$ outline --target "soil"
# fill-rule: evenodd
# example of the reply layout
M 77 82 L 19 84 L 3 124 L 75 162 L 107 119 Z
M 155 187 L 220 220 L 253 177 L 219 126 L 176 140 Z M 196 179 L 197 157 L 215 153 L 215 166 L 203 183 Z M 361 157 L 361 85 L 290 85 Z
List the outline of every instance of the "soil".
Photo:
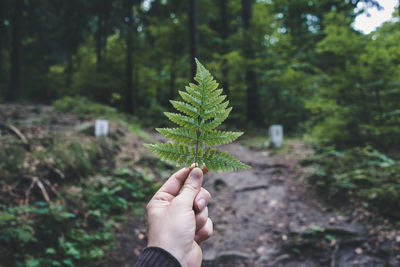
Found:
M 306 267 L 325 266 L 398 266 L 399 262 L 394 255 L 383 257 L 375 252 L 380 249 L 368 247 L 368 242 L 372 242 L 373 236 L 368 236 L 366 231 L 369 227 L 359 220 L 357 212 L 348 211 L 351 215 L 346 216 L 334 211 L 322 203 L 308 186 L 299 162 L 310 154 L 312 150 L 298 140 L 289 144 L 285 155 L 274 153 L 270 151 L 255 151 L 236 144 L 227 145 L 224 149 L 252 167 L 252 169 L 239 172 L 207 175 L 204 186 L 212 194 L 213 198 L 209 206 L 209 214 L 214 222 L 214 234 L 203 246 L 204 259 L 203 266 L 302 266 Z

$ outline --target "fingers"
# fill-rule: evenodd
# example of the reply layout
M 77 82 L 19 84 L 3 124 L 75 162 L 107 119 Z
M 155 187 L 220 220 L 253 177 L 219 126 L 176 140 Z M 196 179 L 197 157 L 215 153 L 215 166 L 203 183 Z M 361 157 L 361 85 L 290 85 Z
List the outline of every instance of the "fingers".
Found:
M 196 214 L 195 216 L 196 226 L 196 231 L 200 230 L 206 223 L 208 218 L 208 207 L 205 207 L 201 212 Z
M 197 212 L 201 212 L 208 204 L 211 198 L 211 194 L 206 190 L 207 189 L 201 188 L 200 192 L 197 195 L 194 202 L 194 205 L 193 205 L 196 211 Z
M 204 175 L 208 173 L 208 169 L 204 163 L 203 164 L 203 169 L 202 170 Z M 196 167 L 198 167 L 196 163 L 195 165 L 194 163 L 188 168 L 191 170 Z
M 167 198 L 164 200 L 170 200 L 174 197 L 179 193 L 181 188 L 192 169 L 188 168 L 183 168 L 177 172 L 172 175 L 161 187 L 156 193 L 153 198 L 154 199 L 163 198 L 161 199 Z
M 213 232 L 213 224 L 210 218 L 208 218 L 205 224 L 201 229 L 196 232 L 194 241 L 195 240 L 200 246 L 200 244 L 211 236 Z
M 186 207 L 191 210 L 193 209 L 193 203 L 195 199 L 195 198 L 200 191 L 202 186 L 203 174 L 202 170 L 198 168 L 194 168 L 190 173 L 183 186 L 181 192 L 176 198 L 177 201 L 181 202 L 184 207 Z

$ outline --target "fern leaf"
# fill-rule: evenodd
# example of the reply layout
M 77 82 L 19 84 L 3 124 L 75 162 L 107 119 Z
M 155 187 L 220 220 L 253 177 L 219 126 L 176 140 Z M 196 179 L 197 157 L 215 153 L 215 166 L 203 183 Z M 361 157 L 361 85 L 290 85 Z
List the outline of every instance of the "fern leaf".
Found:
M 180 165 L 184 164 L 189 167 L 194 162 L 200 166 L 205 163 L 208 169 L 218 171 L 232 171 L 246 169 L 250 167 L 236 159 L 232 156 L 225 152 L 219 151 L 212 147 L 217 145 L 226 144 L 232 142 L 242 135 L 242 132 L 230 132 L 215 130 L 221 123 L 227 119 L 233 107 L 228 107 L 229 103 L 226 99 L 226 95 L 222 95 L 223 91 L 207 69 L 196 59 L 197 71 L 194 79 L 198 84 L 191 83 L 185 87 L 186 91 L 179 91 L 179 95 L 182 97 L 183 101 L 170 100 L 174 108 L 183 114 L 165 112 L 164 114 L 173 122 L 182 127 L 179 128 L 156 128 L 157 131 L 167 138 L 172 140 L 174 143 L 158 144 L 146 144 L 145 146 L 164 161 Z
M 242 132 L 227 132 L 214 130 L 206 134 L 206 136 L 204 139 L 206 144 L 210 146 L 220 145 L 230 143 L 237 139 L 239 137 L 244 133 Z
M 173 122 L 183 127 L 185 127 L 189 129 L 194 129 L 198 127 L 198 124 L 194 118 L 179 114 L 175 113 L 165 112 L 163 113 Z
M 195 130 L 191 129 L 179 128 L 156 128 L 157 131 L 165 137 L 172 140 L 172 141 L 184 143 L 189 144 L 195 142 L 196 142 L 196 134 Z
M 214 119 L 213 120 L 209 122 L 205 122 L 201 125 L 200 126 L 202 130 L 206 132 L 214 129 L 220 125 L 229 115 L 230 111 L 231 113 L 232 108 L 231 107 L 216 115 Z
M 158 144 L 145 144 L 143 145 L 163 160 L 173 164 L 177 163 L 180 165 L 185 164 L 190 166 L 193 163 L 189 160 L 194 157 L 193 154 L 193 150 L 192 153 L 191 153 L 186 145 L 177 142 L 173 144 L 172 143 Z
M 179 101 L 170 100 L 170 102 L 174 107 L 176 109 L 184 113 L 189 116 L 197 118 L 200 114 L 198 113 L 198 109 L 195 107 L 186 103 Z
M 209 167 L 214 170 L 219 171 L 232 171 L 248 169 L 251 167 L 247 165 L 234 158 L 234 157 L 225 152 L 219 151 L 218 152 L 215 148 L 213 149 L 208 148 L 204 153 L 203 156 L 204 161 L 207 167 Z
M 187 102 L 192 105 L 198 108 L 201 108 L 202 104 L 201 98 L 198 98 L 198 97 L 188 93 L 181 91 L 179 91 L 180 96 Z

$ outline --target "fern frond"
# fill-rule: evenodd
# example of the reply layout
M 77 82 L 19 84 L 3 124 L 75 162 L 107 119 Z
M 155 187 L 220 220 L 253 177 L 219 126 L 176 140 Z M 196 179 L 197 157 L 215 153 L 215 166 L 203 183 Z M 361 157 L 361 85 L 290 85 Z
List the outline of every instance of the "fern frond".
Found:
M 170 100 L 174 108 L 183 114 L 165 112 L 164 114 L 173 122 L 182 127 L 180 128 L 156 128 L 157 131 L 167 138 L 172 140 L 174 143 L 158 144 L 146 144 L 145 146 L 163 160 L 172 163 L 191 165 L 192 163 L 196 163 L 201 166 L 205 163 L 208 169 L 218 171 L 231 171 L 245 169 L 250 167 L 225 152 L 219 151 L 210 147 L 232 142 L 244 133 L 238 132 L 228 132 L 215 130 L 221 123 L 227 119 L 233 107 L 228 107 L 229 103 L 226 99 L 226 95 L 222 95 L 223 91 L 207 69 L 196 59 L 197 71 L 194 79 L 198 84 L 190 83 L 185 87 L 186 91 L 179 91 L 179 95 L 182 97 L 183 101 Z
M 210 146 L 220 145 L 230 143 L 237 139 L 239 137 L 244 133 L 242 132 L 227 132 L 214 130 L 206 134 L 205 138 L 204 139 L 206 144 Z
M 198 128 L 198 123 L 195 119 L 195 118 L 175 113 L 165 112 L 163 113 L 173 122 L 183 127 L 185 127 L 189 129 L 194 129 Z
M 178 92 L 183 99 L 190 104 L 198 108 L 201 108 L 202 104 L 201 98 L 198 97 L 188 93 L 181 91 Z
M 188 146 L 181 143 L 177 143 L 151 144 L 144 144 L 145 147 L 149 149 L 155 154 L 162 160 L 166 161 L 173 164 L 177 163 L 179 165 L 186 164 L 184 165 L 189 166 L 194 162 L 192 162 L 195 156 L 193 151 L 195 150 L 189 151 Z
M 208 148 L 204 153 L 202 158 L 207 167 L 217 171 L 232 171 L 248 169 L 251 167 L 247 165 L 234 158 L 234 157 L 227 153 L 226 152 L 218 151 L 214 148 L 215 149 Z
M 156 128 L 157 131 L 165 137 L 172 140 L 172 141 L 184 143 L 188 144 L 195 143 L 196 141 L 196 131 L 192 129 L 178 128 Z
M 198 109 L 195 107 L 186 103 L 179 101 L 170 100 L 170 102 L 174 107 L 174 108 L 183 113 L 189 116 L 197 118 L 197 117 L 201 115 L 198 113 Z
M 209 122 L 205 122 L 200 125 L 201 129 L 206 132 L 214 129 L 220 125 L 229 115 L 232 109 L 232 107 L 229 108 L 215 115 L 214 119 Z

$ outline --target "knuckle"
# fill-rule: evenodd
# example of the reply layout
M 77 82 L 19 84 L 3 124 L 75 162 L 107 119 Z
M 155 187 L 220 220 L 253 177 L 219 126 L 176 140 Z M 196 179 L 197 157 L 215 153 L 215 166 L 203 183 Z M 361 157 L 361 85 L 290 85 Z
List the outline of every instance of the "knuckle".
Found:
M 198 191 L 198 186 L 194 184 L 190 183 L 185 183 L 183 187 L 183 190 Z
M 201 214 L 200 214 L 195 217 L 197 217 L 196 219 L 198 227 L 201 227 L 205 225 L 207 221 L 208 216 L 207 218 L 205 215 Z

